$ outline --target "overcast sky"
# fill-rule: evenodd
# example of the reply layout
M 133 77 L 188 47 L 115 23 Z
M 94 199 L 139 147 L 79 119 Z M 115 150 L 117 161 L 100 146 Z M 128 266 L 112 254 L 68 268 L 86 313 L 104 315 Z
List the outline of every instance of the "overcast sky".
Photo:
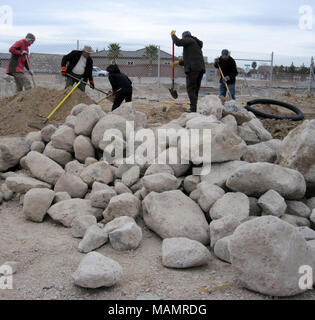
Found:
M 292 60 L 298 65 L 304 62 L 309 65 L 311 56 L 315 54 L 315 0 L 259 0 L 254 1 L 246 0 L 204 0 L 184 1 L 174 0 L 170 1 L 160 0 L 153 1 L 141 0 L 66 1 L 56 0 L 52 1 L 24 0 L 5 0 L 0 2 L 0 20 L 1 18 L 1 6 L 8 5 L 13 9 L 13 24 L 11 28 L 0 25 L 0 52 L 7 52 L 12 43 L 24 37 L 28 31 L 36 35 L 38 41 L 30 48 L 34 52 L 66 53 L 76 48 L 76 39 L 80 39 L 81 48 L 84 44 L 89 44 L 95 49 L 105 49 L 110 42 L 117 42 L 121 44 L 122 49 L 128 50 L 139 49 L 149 44 L 160 45 L 162 50 L 171 52 L 171 43 L 170 32 L 174 29 L 180 37 L 182 32 L 188 30 L 204 42 L 203 53 L 211 59 L 218 55 L 223 47 L 231 50 L 233 56 L 237 58 L 269 59 L 271 51 L 275 52 L 276 63 L 290 64 Z M 299 25 L 300 15 L 299 8 L 303 5 L 310 5 L 313 9 L 314 26 L 312 30 L 300 30 Z M 181 49 L 177 48 L 176 54 L 181 55 Z

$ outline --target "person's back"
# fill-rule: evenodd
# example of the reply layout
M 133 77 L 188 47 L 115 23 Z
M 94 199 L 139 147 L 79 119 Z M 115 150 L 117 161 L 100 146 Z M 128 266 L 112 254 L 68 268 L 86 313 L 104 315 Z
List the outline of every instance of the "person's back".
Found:
M 174 43 L 178 46 L 183 46 L 183 62 L 180 64 L 185 66 L 185 73 L 193 71 L 205 71 L 205 66 L 203 54 L 202 52 L 203 42 L 196 37 L 192 36 L 189 32 L 185 32 L 182 39 L 180 39 L 175 36 L 173 38 Z
M 117 65 L 110 65 L 106 70 L 109 74 L 109 80 L 112 86 L 113 90 L 113 91 L 117 91 L 119 89 L 127 88 L 131 88 L 132 84 L 131 80 L 130 80 L 126 74 L 122 73 Z
M 113 65 L 108 66 L 106 70 L 109 74 L 108 76 L 112 89 L 115 94 L 115 98 L 114 103 L 112 107 L 112 111 L 118 108 L 124 100 L 127 102 L 131 102 L 132 100 L 132 82 L 128 77 L 127 75 L 121 72 L 119 68 L 116 64 L 111 64 Z

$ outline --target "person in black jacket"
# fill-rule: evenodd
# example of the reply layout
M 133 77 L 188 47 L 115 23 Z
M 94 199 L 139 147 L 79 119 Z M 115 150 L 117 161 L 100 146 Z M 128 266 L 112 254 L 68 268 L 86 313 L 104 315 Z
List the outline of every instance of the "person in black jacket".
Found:
M 114 102 L 112 107 L 112 111 L 113 111 L 119 107 L 124 100 L 127 102 L 131 102 L 132 100 L 132 83 L 131 81 L 126 74 L 122 73 L 119 68 L 116 64 L 113 64 L 108 66 L 106 70 L 109 74 L 108 76 L 110 83 L 112 87 L 113 93 L 115 93 L 115 97 Z
M 86 83 L 89 79 L 91 89 L 94 89 L 94 82 L 92 74 L 93 68 L 93 61 L 90 56 L 90 52 L 84 49 L 83 51 L 75 50 L 71 51 L 69 54 L 64 56 L 61 63 L 61 74 L 65 77 L 67 73 L 79 79 L 83 79 Z M 75 83 L 80 82 L 68 76 L 66 80 L 66 88 L 73 85 Z M 79 86 L 79 90 L 85 91 L 85 84 L 81 83 Z
M 190 110 L 187 112 L 197 112 L 197 107 L 198 97 L 202 79 L 205 72 L 205 66 L 203 54 L 202 52 L 203 42 L 197 38 L 191 35 L 191 34 L 188 30 L 182 34 L 182 39 L 180 39 L 175 35 L 175 31 L 171 31 L 171 36 L 176 46 L 183 46 L 183 60 L 177 62 L 173 65 L 180 65 L 184 66 L 186 77 L 186 87 L 187 91 L 190 101 Z
M 224 76 L 224 78 L 223 79 L 221 74 L 220 83 L 220 96 L 226 97 L 227 93 L 227 90 L 225 84 L 226 83 L 231 93 L 232 99 L 235 100 L 235 89 L 236 77 L 238 74 L 238 72 L 235 60 L 230 56 L 230 52 L 226 49 L 223 49 L 220 58 L 215 59 L 215 63 L 214 66 L 218 69 L 220 65 L 220 67 Z

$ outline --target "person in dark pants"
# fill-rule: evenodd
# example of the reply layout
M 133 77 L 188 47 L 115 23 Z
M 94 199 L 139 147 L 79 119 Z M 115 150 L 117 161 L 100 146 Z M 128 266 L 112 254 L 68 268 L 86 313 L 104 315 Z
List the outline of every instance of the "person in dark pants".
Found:
M 224 76 L 224 78 L 223 79 L 221 74 L 220 83 L 220 96 L 226 97 L 227 93 L 227 90 L 225 84 L 226 83 L 231 93 L 232 99 L 235 100 L 235 89 L 236 77 L 238 74 L 238 72 L 235 60 L 230 56 L 230 52 L 226 49 L 223 49 L 220 58 L 215 59 L 215 62 L 214 66 L 218 69 L 220 65 L 220 67 Z
M 92 73 L 93 67 L 93 61 L 90 56 L 90 52 L 86 50 L 81 51 L 77 50 L 73 50 L 73 51 L 63 57 L 61 64 L 61 74 L 65 77 L 67 73 L 78 79 L 83 79 L 86 83 L 89 79 L 91 89 L 94 89 L 94 82 Z M 80 81 L 74 79 L 70 77 L 67 76 L 65 89 Z M 85 84 L 81 83 L 79 86 L 79 89 L 84 92 L 85 90 Z
M 183 60 L 178 61 L 173 64 L 176 65 L 180 65 L 184 66 L 186 77 L 186 87 L 187 91 L 190 101 L 190 110 L 187 112 L 197 112 L 197 107 L 198 97 L 202 79 L 205 72 L 205 66 L 203 54 L 202 52 L 203 42 L 197 38 L 191 35 L 189 31 L 184 32 L 182 35 L 182 39 L 180 39 L 176 36 L 175 31 L 171 31 L 171 36 L 176 46 L 183 47 Z
M 110 83 L 111 84 L 113 93 L 115 93 L 115 97 L 114 102 L 112 107 L 112 111 L 113 111 L 118 108 L 124 100 L 127 102 L 131 102 L 132 100 L 132 83 L 131 81 L 126 74 L 122 73 L 119 68 L 116 64 L 111 64 L 113 65 L 108 66 L 106 70 L 109 74 L 108 76 Z

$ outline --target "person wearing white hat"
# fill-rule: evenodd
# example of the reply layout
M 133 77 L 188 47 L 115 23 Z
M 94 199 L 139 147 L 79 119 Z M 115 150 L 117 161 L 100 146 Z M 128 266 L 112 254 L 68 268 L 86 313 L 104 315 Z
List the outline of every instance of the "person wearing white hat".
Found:
M 69 54 L 64 56 L 61 63 L 61 73 L 64 77 L 68 74 L 80 80 L 77 80 L 69 76 L 67 77 L 66 82 L 66 88 L 78 82 L 83 78 L 85 83 L 89 80 L 91 89 L 94 89 L 94 82 L 92 73 L 93 69 L 93 61 L 90 55 L 92 53 L 89 49 L 85 48 L 82 50 L 72 50 Z M 85 84 L 81 83 L 79 86 L 79 89 L 84 92 L 85 90 Z
M 30 33 L 28 33 L 25 38 L 18 41 L 10 47 L 9 52 L 11 53 L 11 57 L 6 71 L 7 74 L 14 77 L 16 85 L 16 91 L 19 92 L 24 90 L 22 89 L 28 90 L 32 88 L 31 83 L 24 73 L 24 69 L 26 68 L 31 76 L 33 74 L 28 63 L 29 59 L 29 47 L 34 43 L 36 39 L 34 35 Z

